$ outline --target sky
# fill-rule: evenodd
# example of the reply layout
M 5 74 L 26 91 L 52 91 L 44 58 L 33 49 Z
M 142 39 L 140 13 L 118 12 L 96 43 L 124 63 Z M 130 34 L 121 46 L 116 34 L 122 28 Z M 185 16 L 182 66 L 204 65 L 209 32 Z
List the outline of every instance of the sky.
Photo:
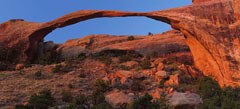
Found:
M 0 0 L 0 24 L 10 19 L 23 19 L 27 21 L 38 22 L 45 22 L 50 21 L 69 13 L 80 10 L 112 10 L 129 11 L 144 12 L 160 10 L 184 6 L 191 4 L 191 0 Z M 147 18 L 143 17 L 125 17 L 123 18 L 118 17 L 114 18 L 101 18 L 93 19 L 82 22 L 62 28 L 56 30 L 49 34 L 45 37 L 45 41 L 53 41 L 57 43 L 62 43 L 69 39 L 78 38 L 89 35 L 94 34 L 100 34 L 123 35 L 145 35 L 149 32 L 154 33 L 154 34 L 163 32 L 171 29 L 171 27 L 167 24 Z

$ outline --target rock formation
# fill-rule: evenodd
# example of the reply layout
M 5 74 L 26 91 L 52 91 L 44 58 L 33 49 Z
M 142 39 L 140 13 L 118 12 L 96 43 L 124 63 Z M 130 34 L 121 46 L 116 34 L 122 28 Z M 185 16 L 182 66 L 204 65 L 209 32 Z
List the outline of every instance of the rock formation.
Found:
M 56 29 L 93 18 L 106 17 L 115 17 L 138 16 L 143 16 L 168 23 L 175 29 L 179 30 L 185 35 L 186 41 L 190 48 L 194 58 L 195 66 L 201 70 L 205 75 L 214 77 L 222 86 L 227 85 L 236 86 L 240 86 L 240 47 L 240 0 L 194 0 L 194 5 L 166 10 L 144 13 L 109 11 L 87 10 L 89 11 L 79 11 L 71 13 L 52 21 L 44 23 L 28 22 L 21 20 L 11 20 L 0 25 L 0 46 L 6 49 L 7 58 L 13 59 L 18 62 L 22 62 L 31 61 L 37 54 L 39 44 L 47 34 Z M 10 58 L 8 54 L 18 54 Z
M 184 40 L 184 36 L 178 31 L 174 30 L 166 32 L 163 34 L 157 34 L 150 36 L 123 36 L 101 35 L 92 35 L 77 39 L 72 39 L 67 41 L 63 44 L 62 44 L 57 47 L 57 51 L 63 58 L 76 57 L 80 54 L 84 53 L 85 54 L 90 54 L 98 52 L 113 51 L 126 52 L 131 51 L 135 53 L 138 53 L 143 56 L 166 56 L 166 55 L 175 53 L 180 52 L 188 52 L 190 51 L 188 46 L 187 45 Z M 128 38 L 130 37 L 134 37 L 134 39 L 130 40 Z

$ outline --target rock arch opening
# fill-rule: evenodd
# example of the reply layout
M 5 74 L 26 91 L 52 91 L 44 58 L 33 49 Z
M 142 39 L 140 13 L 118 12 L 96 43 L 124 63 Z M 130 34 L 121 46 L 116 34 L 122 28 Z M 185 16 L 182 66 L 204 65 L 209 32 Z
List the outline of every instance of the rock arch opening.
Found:
M 63 43 L 68 40 L 70 39 L 74 39 L 92 35 L 97 35 L 102 34 L 119 36 L 123 35 L 140 36 L 146 36 L 150 33 L 154 34 L 158 34 L 167 31 L 171 29 L 170 25 L 151 19 L 143 17 L 132 17 L 122 18 L 118 17 L 116 18 L 107 18 L 93 19 L 62 28 L 57 29 L 47 35 L 44 39 L 46 41 L 52 41 L 56 43 Z

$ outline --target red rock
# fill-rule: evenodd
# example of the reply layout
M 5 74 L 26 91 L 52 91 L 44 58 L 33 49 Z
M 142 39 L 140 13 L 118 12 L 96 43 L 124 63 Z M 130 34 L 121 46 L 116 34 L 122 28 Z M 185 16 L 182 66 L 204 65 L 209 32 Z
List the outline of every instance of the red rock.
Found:
M 166 86 L 178 86 L 179 84 L 179 78 L 178 80 L 179 74 L 178 73 L 174 75 L 172 75 L 170 76 L 168 81 L 167 79 L 167 81 L 163 84 Z
M 15 68 L 15 70 L 20 70 L 24 68 L 26 66 L 23 64 L 17 64 Z
M 157 67 L 157 71 L 162 71 L 164 67 L 164 64 L 163 63 L 159 63 Z
M 214 0 L 192 0 L 193 3 L 196 4 L 204 2 L 212 1 Z
M 114 108 L 120 108 L 122 105 L 131 103 L 133 100 L 133 98 L 122 92 L 117 90 L 113 90 L 115 91 L 108 92 L 105 96 L 105 100 Z
M 239 78 L 240 80 L 240 52 L 240 42 L 239 38 L 240 34 L 240 0 L 217 0 L 209 1 L 201 0 L 196 0 L 193 5 L 184 7 L 166 10 L 144 13 L 109 11 L 103 11 L 91 10 L 74 12 L 49 22 L 43 23 L 28 22 L 21 20 L 11 20 L 0 25 L 0 46 L 6 49 L 6 52 L 8 59 L 14 62 L 25 62 L 33 60 L 37 56 L 39 45 L 43 40 L 44 37 L 51 32 L 56 29 L 93 18 L 104 17 L 115 17 L 138 16 L 144 16 L 168 23 L 174 28 L 182 32 L 186 39 L 186 43 L 188 44 L 193 55 L 195 66 L 199 69 L 206 75 L 211 75 L 218 81 L 221 86 L 227 85 L 234 86 L 240 86 Z M 133 40 L 128 42 L 134 42 Z

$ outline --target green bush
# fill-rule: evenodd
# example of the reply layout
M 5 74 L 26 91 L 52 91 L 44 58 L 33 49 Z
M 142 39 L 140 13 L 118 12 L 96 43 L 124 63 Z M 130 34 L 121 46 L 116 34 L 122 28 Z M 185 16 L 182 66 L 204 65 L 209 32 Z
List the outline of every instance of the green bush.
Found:
M 87 98 L 84 94 L 80 94 L 78 95 L 74 98 L 73 103 L 72 101 L 66 109 L 89 109 L 88 100 Z
M 99 104 L 107 102 L 105 100 L 104 93 L 110 89 L 110 88 L 109 84 L 105 82 L 105 81 L 101 79 L 97 79 L 95 82 L 93 89 L 92 98 L 93 102 L 95 105 Z
M 127 40 L 130 41 L 135 40 L 135 37 L 133 36 L 129 36 Z
M 45 89 L 45 90 L 42 91 L 37 94 L 35 94 L 31 96 L 28 102 L 29 102 L 30 106 L 33 106 L 34 108 L 35 109 L 47 109 L 49 107 L 54 105 L 55 101 L 55 99 L 53 98 L 50 90 Z
M 131 61 L 133 57 L 130 56 L 132 55 L 126 55 L 128 54 L 124 55 L 121 55 L 119 58 L 120 63 L 127 62 L 127 61 Z
M 62 94 L 62 101 L 70 103 L 68 102 L 72 102 L 73 98 L 71 92 L 69 91 L 63 91 Z
M 0 61 L 0 71 L 2 71 L 9 70 L 9 66 L 6 62 Z
M 72 84 L 68 84 L 68 88 L 72 89 L 73 87 L 74 89 L 74 85 Z
M 201 96 L 203 100 L 203 104 L 199 105 L 198 109 L 239 109 L 240 107 L 240 96 L 239 98 L 240 89 L 238 88 L 232 89 L 234 88 L 228 87 L 224 87 L 226 88 L 221 89 L 218 83 L 214 80 L 208 77 L 203 77 L 203 78 L 196 80 L 196 81 L 195 85 L 198 86 L 198 90 L 197 93 Z
M 80 105 L 87 105 L 87 98 L 84 94 L 80 94 L 74 98 L 76 99 L 74 100 L 75 104 Z
M 143 69 L 150 69 L 151 67 L 151 62 L 150 57 L 147 57 L 147 59 L 146 57 L 140 65 L 142 68 Z
M 33 107 L 32 106 L 17 104 L 19 105 L 15 105 L 15 109 L 33 109 Z
M 43 79 L 44 77 L 44 75 L 42 71 L 40 70 L 38 70 L 38 71 L 34 73 L 35 78 L 38 79 Z
M 60 64 L 56 65 L 54 65 L 56 66 L 52 68 L 52 73 L 56 73 L 62 70 L 61 69 L 63 66 Z
M 104 103 L 100 103 L 96 105 L 95 105 L 90 109 L 114 109 L 111 107 L 112 106 L 107 103 L 105 101 Z
M 105 92 L 109 90 L 110 88 L 109 84 L 103 80 L 101 79 L 96 79 L 95 83 L 94 84 L 94 90 L 98 91 L 99 92 Z
M 130 88 L 131 88 L 132 91 L 140 91 L 144 90 L 144 86 L 142 85 L 140 80 L 133 80 L 133 83 Z
M 130 70 L 130 68 L 129 67 L 124 65 L 120 65 L 119 68 L 122 70 Z
M 108 65 L 110 65 L 112 62 L 111 56 L 106 54 L 95 53 L 95 54 L 90 55 L 90 58 L 100 61 L 105 64 Z
M 48 64 L 52 64 L 58 62 L 59 58 L 59 56 L 56 52 L 50 51 L 48 52 L 47 52 L 39 56 L 38 57 L 35 62 L 35 63 L 40 64 L 47 65 Z
M 78 60 L 83 61 L 85 58 L 86 60 L 86 56 L 87 57 L 85 53 L 80 53 L 77 58 Z
M 159 103 L 155 102 L 152 102 L 153 99 L 151 95 L 147 94 L 145 94 L 145 95 L 139 98 L 134 101 L 131 107 L 131 109 L 160 109 L 160 107 Z
M 86 74 L 82 73 L 81 73 L 77 76 L 80 78 L 86 78 Z

